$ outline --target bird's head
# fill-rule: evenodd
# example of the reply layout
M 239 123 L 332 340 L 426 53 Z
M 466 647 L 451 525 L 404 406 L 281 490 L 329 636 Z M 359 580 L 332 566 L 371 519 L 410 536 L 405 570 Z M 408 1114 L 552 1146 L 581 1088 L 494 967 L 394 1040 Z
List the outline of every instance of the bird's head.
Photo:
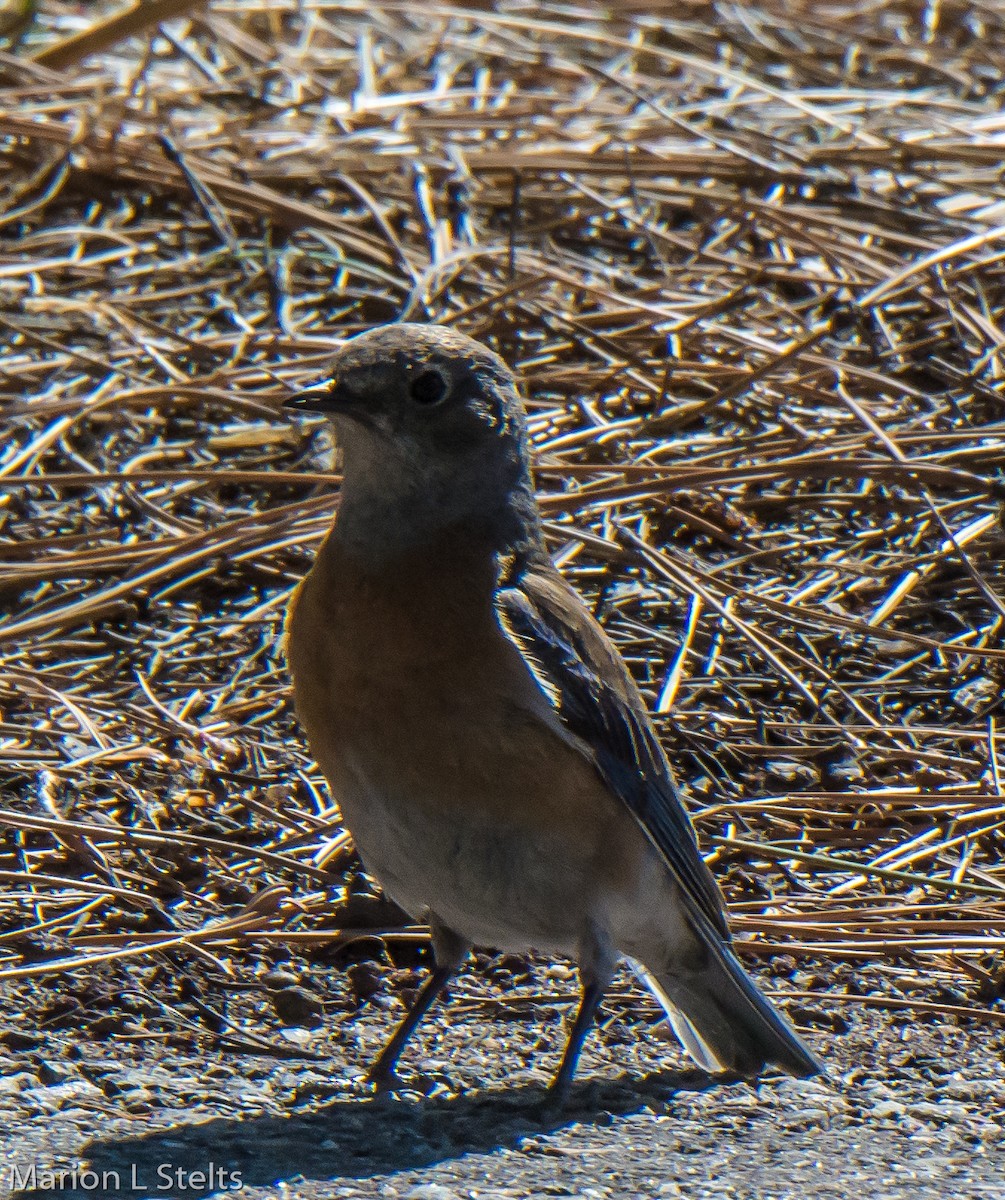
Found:
M 378 549 L 383 544 L 424 540 L 456 525 L 501 535 L 504 541 L 512 535 L 512 525 L 537 519 L 531 484 L 524 412 L 514 375 L 499 356 L 476 341 L 446 326 L 398 324 L 377 328 L 348 341 L 335 353 L 326 377 L 310 389 L 287 400 L 284 406 L 295 411 L 322 413 L 333 420 L 343 461 L 343 496 L 339 522 L 346 536 L 364 536 Z

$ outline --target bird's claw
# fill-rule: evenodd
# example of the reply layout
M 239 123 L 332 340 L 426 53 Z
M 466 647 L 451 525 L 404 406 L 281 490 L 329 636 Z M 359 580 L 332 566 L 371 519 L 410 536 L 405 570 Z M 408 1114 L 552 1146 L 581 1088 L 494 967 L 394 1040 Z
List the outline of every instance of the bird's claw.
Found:
M 374 1092 L 378 1096 L 386 1095 L 399 1089 L 404 1085 L 392 1066 L 386 1068 L 375 1068 L 366 1075 L 365 1082 Z

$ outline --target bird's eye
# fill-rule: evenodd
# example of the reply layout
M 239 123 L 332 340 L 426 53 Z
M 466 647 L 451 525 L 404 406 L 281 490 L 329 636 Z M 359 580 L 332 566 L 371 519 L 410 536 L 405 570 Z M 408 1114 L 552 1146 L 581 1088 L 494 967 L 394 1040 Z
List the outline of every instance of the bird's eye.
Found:
M 428 370 L 420 373 L 411 380 L 409 387 L 409 395 L 413 402 L 426 406 L 432 406 L 440 403 L 445 399 L 448 391 L 448 382 L 440 372 L 435 370 Z

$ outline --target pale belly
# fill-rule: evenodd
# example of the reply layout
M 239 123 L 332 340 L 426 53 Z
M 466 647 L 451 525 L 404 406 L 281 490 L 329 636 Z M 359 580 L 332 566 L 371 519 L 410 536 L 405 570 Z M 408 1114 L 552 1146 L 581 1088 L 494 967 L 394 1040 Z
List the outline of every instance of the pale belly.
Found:
M 589 820 L 555 823 L 528 818 L 526 801 L 514 795 L 507 811 L 500 812 L 498 786 L 489 800 L 479 803 L 479 771 L 469 781 L 465 805 L 437 805 L 435 798 L 391 787 L 386 779 L 370 780 L 347 753 L 329 776 L 346 822 L 366 867 L 401 907 L 420 920 L 430 913 L 471 942 L 505 951 L 539 950 L 560 955 L 576 956 L 585 930 L 601 919 L 607 896 L 604 854 L 612 850 L 600 824 Z

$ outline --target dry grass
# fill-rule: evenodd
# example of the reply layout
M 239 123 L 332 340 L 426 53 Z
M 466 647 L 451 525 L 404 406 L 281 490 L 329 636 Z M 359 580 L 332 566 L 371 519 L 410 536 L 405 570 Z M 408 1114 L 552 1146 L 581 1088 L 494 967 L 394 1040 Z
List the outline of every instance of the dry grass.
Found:
M 129 7 L 44 2 L 1 57 L 0 384 L 6 415 L 0 457 L 2 538 L 0 980 L 179 948 L 217 962 L 282 941 L 310 947 L 355 937 L 352 910 L 338 907 L 352 853 L 295 726 L 278 641 L 285 601 L 330 519 L 337 493 L 324 428 L 291 427 L 278 407 L 289 389 L 315 377 L 333 338 L 397 318 L 446 321 L 492 343 L 521 370 L 529 391 L 542 497 L 556 556 L 602 617 L 647 691 L 732 905 L 741 945 L 756 953 L 888 962 L 888 1003 L 917 1003 L 917 987 L 942 985 L 929 1007 L 999 1016 L 1005 931 L 1005 801 L 999 740 L 1005 599 L 997 480 L 1004 447 L 1005 192 L 1001 183 L 1005 17 L 991 2 L 545 5 L 239 0 Z

